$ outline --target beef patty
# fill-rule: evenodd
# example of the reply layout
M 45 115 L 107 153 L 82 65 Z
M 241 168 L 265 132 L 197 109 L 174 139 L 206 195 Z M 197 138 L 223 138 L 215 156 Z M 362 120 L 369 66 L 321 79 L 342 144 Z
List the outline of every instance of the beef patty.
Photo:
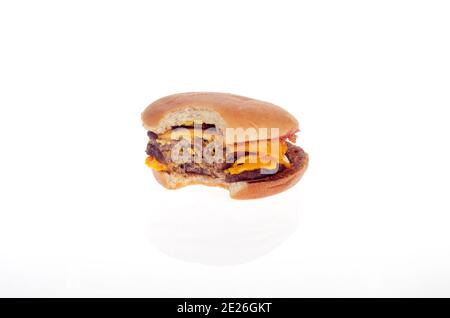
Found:
M 304 165 L 306 158 L 306 154 L 303 149 L 299 147 L 288 142 L 286 142 L 288 148 L 286 154 L 285 154 L 291 164 L 291 168 L 286 168 L 282 165 L 278 165 L 277 169 L 269 172 L 270 171 L 261 171 L 261 169 L 246 171 L 239 174 L 229 175 L 228 173 L 225 177 L 226 182 L 235 182 L 244 181 L 253 183 L 254 182 L 262 182 L 264 181 L 281 179 L 289 174 L 293 171 L 295 171 Z
M 238 174 L 229 174 L 224 171 L 233 165 L 230 163 L 209 163 L 203 162 L 199 163 L 191 162 L 178 165 L 171 165 L 171 170 L 180 174 L 190 174 L 205 175 L 223 179 L 229 183 L 242 181 L 251 182 L 261 182 L 271 180 L 276 180 L 282 178 L 301 167 L 304 163 L 306 159 L 306 155 L 302 148 L 287 142 L 287 150 L 286 155 L 291 164 L 291 168 L 286 168 L 282 165 L 278 165 L 276 169 L 270 171 L 266 170 L 258 169 L 250 171 L 245 171 Z M 171 160 L 171 150 L 174 145 L 169 143 L 162 145 L 156 141 L 157 135 L 150 131 L 148 132 L 149 140 L 146 151 L 147 155 L 151 156 L 163 164 L 170 164 Z

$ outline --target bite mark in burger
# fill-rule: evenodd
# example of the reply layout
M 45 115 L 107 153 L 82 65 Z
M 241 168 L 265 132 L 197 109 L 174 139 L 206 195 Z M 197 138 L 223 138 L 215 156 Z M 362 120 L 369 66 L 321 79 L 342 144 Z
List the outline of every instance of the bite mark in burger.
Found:
M 183 93 L 164 97 L 149 105 L 143 112 L 141 117 L 149 139 L 146 150 L 148 156 L 145 162 L 153 171 L 155 177 L 160 184 L 169 189 L 174 189 L 193 184 L 201 184 L 209 186 L 218 186 L 228 189 L 233 199 L 251 199 L 264 197 L 284 191 L 298 182 L 307 168 L 309 156 L 299 147 L 294 145 L 299 128 L 297 120 L 281 107 L 265 102 L 237 95 L 222 93 Z

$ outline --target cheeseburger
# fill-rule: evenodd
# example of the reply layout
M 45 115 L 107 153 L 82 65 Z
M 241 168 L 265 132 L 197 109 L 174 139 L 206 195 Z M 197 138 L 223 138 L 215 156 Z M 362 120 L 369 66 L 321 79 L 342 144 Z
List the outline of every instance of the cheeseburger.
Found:
M 151 168 L 156 179 L 160 184 L 169 189 L 174 189 L 193 184 L 201 184 L 209 186 L 219 186 L 229 190 L 231 197 L 235 199 L 252 199 L 272 195 L 288 189 L 299 181 L 308 166 L 308 155 L 299 147 L 294 145 L 299 128 L 297 120 L 289 113 L 280 107 L 269 103 L 233 94 L 200 92 L 176 94 L 164 97 L 150 104 L 143 112 L 141 118 L 149 138 L 146 150 L 147 156 L 145 163 Z

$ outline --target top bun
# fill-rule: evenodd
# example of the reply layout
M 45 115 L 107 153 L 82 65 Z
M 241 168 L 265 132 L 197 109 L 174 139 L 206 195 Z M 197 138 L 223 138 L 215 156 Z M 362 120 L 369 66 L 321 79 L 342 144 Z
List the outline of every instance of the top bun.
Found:
M 232 94 L 224 93 L 202 92 L 192 92 L 170 95 L 159 99 L 148 106 L 143 112 L 141 117 L 145 128 L 158 134 L 161 134 L 175 126 L 185 125 L 190 122 L 210 124 L 214 124 L 220 133 L 224 134 L 226 128 L 240 128 L 245 129 L 252 128 L 256 129 L 261 128 L 268 128 L 268 134 L 267 139 L 281 138 L 293 134 L 299 130 L 298 123 L 296 119 L 289 113 L 280 107 L 270 103 Z M 279 128 L 278 134 L 273 133 L 271 136 L 270 128 Z

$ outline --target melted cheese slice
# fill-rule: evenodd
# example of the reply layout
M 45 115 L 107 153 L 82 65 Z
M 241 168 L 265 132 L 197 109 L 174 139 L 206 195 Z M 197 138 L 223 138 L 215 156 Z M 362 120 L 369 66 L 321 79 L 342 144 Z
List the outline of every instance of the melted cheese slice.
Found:
M 225 171 L 231 174 L 238 174 L 247 171 L 255 170 L 260 169 L 265 169 L 272 170 L 277 168 L 277 161 L 269 159 L 268 161 L 264 160 L 263 162 L 258 155 L 249 155 L 240 158 L 233 164 L 234 165 Z
M 272 144 L 271 140 L 265 140 L 263 141 L 255 141 L 240 143 L 233 145 L 229 145 L 230 149 L 234 152 L 258 153 L 260 154 L 274 157 L 279 157 L 285 154 L 287 150 L 287 145 L 285 141 L 279 141 L 278 146 L 276 146 L 276 141 Z M 272 150 L 272 145 L 274 147 Z M 278 154 L 276 153 L 278 149 Z
M 153 157 L 152 156 L 148 156 L 145 161 L 145 164 L 149 167 L 157 171 L 165 171 L 167 170 L 167 166 L 166 165 L 159 162 Z
M 226 170 L 225 171 L 231 174 L 237 174 L 241 173 L 245 171 L 250 171 L 260 169 L 264 169 L 271 170 L 276 169 L 278 164 L 285 166 L 286 168 L 290 168 L 291 165 L 285 154 L 287 150 L 287 145 L 285 141 L 281 141 L 278 148 L 278 155 L 277 153 L 272 153 L 271 149 L 270 142 L 260 144 L 258 149 L 258 153 L 250 153 L 249 155 L 243 156 L 237 159 L 233 165 L 233 166 Z M 251 148 L 250 145 L 246 146 L 239 150 L 248 152 L 256 148 Z M 276 148 L 272 150 L 276 152 Z

